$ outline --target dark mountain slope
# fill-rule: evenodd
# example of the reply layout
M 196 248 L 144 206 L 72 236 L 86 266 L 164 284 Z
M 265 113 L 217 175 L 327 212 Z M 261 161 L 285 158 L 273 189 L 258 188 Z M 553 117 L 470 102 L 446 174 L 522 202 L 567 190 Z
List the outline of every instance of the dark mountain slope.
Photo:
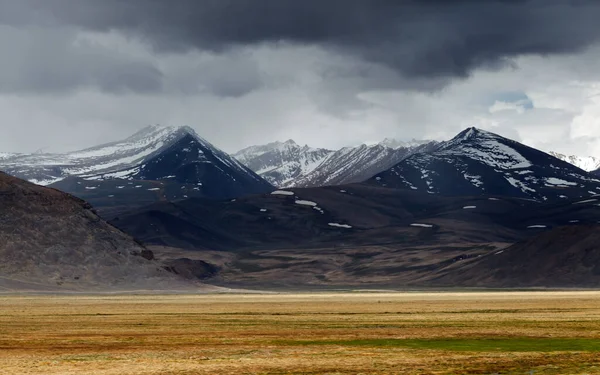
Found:
M 528 198 L 543 201 L 556 202 L 562 200 L 583 198 L 600 192 L 600 179 L 572 165 L 545 153 L 492 133 L 473 128 L 462 132 L 450 141 L 441 143 L 433 152 L 412 155 L 387 171 L 378 174 L 369 180 L 370 184 L 398 188 L 407 188 L 435 194 L 455 196 L 493 195 Z
M 86 202 L 56 190 L 43 187 L 0 173 L 0 260 L 0 289 L 72 289 L 87 290 L 91 289 L 136 288 L 157 289 L 182 285 L 178 278 L 162 269 L 159 263 L 148 259 L 153 255 L 127 235 L 100 219 Z
M 131 174 L 130 178 L 136 180 L 162 180 L 173 181 L 183 184 L 195 184 L 204 195 L 213 198 L 227 198 L 273 191 L 273 186 L 229 156 L 191 133 L 187 133 L 176 142 L 157 155 L 145 161 L 136 172 Z
M 449 197 L 402 189 L 394 189 L 359 184 L 337 187 L 296 189 L 220 202 L 197 199 L 159 203 L 120 216 L 110 222 L 151 246 L 162 259 L 185 258 L 212 263 L 220 269 L 211 281 L 231 286 L 259 287 L 317 285 L 341 286 L 358 285 L 397 287 L 412 285 L 424 285 L 466 262 L 499 251 L 515 243 L 562 225 L 588 225 L 599 221 L 598 198 L 549 204 L 518 198 L 484 197 Z
M 471 197 L 450 197 L 426 194 L 410 190 L 383 188 L 358 184 L 339 187 L 308 188 L 278 191 L 274 194 L 251 196 L 229 201 L 213 201 L 198 199 L 158 203 L 120 215 L 110 222 L 150 244 L 221 250 L 234 250 L 250 247 L 303 247 L 338 241 L 350 244 L 408 243 L 407 238 L 398 233 L 415 233 L 428 226 L 411 226 L 416 223 L 430 225 L 436 236 L 432 241 L 442 241 L 445 235 L 462 241 L 487 242 L 499 241 L 512 242 L 528 237 L 530 233 L 562 225 L 595 223 L 600 220 L 599 197 L 594 197 L 581 201 L 571 201 L 554 204 L 544 204 L 530 200 L 517 198 Z M 347 225 L 352 228 L 336 226 L 329 223 Z
M 292 195 L 273 194 L 240 198 L 236 200 L 219 202 L 199 199 L 159 203 L 122 215 L 110 222 L 150 244 L 221 250 L 235 250 L 252 247 L 307 247 L 341 241 L 350 244 L 406 242 L 408 238 L 400 232 L 417 233 L 417 228 L 409 226 L 417 220 L 449 220 L 448 226 L 456 225 L 455 221 L 471 221 L 482 225 L 488 222 L 518 223 L 511 215 L 521 207 L 536 207 L 539 203 L 521 200 L 494 202 L 482 199 L 480 211 L 484 210 L 484 206 L 502 206 L 495 215 L 483 220 L 479 211 L 462 209 L 465 205 L 472 204 L 480 199 L 433 196 L 410 191 L 371 187 L 363 185 L 349 185 L 344 187 L 314 188 L 288 190 Z M 518 234 L 511 234 L 510 239 L 519 238 Z M 498 237 L 490 234 L 494 240 Z
M 492 253 L 478 261 L 473 261 L 433 281 L 437 285 L 452 285 L 498 287 L 585 287 L 596 288 L 600 287 L 600 226 L 573 226 L 559 227 L 523 242 L 514 245 L 504 250 Z

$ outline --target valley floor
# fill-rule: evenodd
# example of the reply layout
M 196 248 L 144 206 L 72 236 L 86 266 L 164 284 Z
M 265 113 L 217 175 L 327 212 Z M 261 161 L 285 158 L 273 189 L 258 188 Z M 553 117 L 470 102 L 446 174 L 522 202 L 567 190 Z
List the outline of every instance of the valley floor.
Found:
M 319 293 L 275 294 L 92 296 L 0 296 L 0 374 L 361 374 L 600 374 L 600 292 L 476 292 L 454 293 Z

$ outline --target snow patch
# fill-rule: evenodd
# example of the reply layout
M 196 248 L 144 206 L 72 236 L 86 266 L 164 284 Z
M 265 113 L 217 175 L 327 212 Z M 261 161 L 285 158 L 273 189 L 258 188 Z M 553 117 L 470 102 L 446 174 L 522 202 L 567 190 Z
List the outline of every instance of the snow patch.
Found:
M 315 202 L 310 201 L 306 200 L 297 200 L 296 199 L 295 204 L 309 206 L 313 207 L 317 206 L 317 203 Z
M 588 199 L 590 200 L 586 200 L 573 203 L 574 204 L 579 204 L 592 203 L 598 201 L 598 199 Z
M 328 223 L 329 226 L 334 227 L 349 229 L 353 228 L 352 227 L 352 226 L 346 224 L 332 223 Z
M 468 181 L 473 185 L 478 188 L 482 187 L 484 184 L 482 180 L 481 182 L 481 176 L 477 175 L 471 175 L 467 173 L 462 173 L 464 174 L 464 178 Z
M 504 176 L 505 179 L 513 186 L 517 188 L 518 188 L 525 193 L 530 192 L 536 193 L 535 192 L 537 191 L 534 189 L 530 188 L 527 186 L 521 181 L 509 176 Z
M 280 190 L 276 190 L 271 193 L 271 195 L 276 195 L 293 196 L 294 194 L 294 192 L 290 191 Z
M 565 186 L 575 186 L 578 184 L 576 183 L 557 178 L 553 177 L 549 177 L 551 178 L 544 178 L 546 185 L 550 186 L 554 185 L 555 186 L 567 187 Z
M 411 225 L 410 223 L 410 226 L 415 227 L 432 228 L 433 228 L 433 225 L 429 224 L 416 223 L 412 223 Z

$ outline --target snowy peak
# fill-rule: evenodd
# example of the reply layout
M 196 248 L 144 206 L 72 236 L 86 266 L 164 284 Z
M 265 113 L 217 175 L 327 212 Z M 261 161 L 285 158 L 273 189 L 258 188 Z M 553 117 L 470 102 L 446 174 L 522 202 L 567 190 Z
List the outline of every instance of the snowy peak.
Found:
M 450 141 L 462 141 L 475 139 L 479 137 L 490 137 L 491 134 L 491 136 L 500 137 L 500 136 L 482 130 L 475 127 L 469 127 L 458 134 Z
M 447 142 L 442 142 L 436 152 L 440 155 L 452 156 L 468 158 L 488 165 L 488 166 L 504 170 L 527 168 L 531 166 L 531 162 L 517 150 L 528 151 L 533 149 L 509 139 L 490 132 L 485 131 L 475 128 L 468 128 L 449 141 Z
M 317 167 L 333 152 L 331 150 L 312 148 L 306 145 L 300 146 L 292 140 L 284 142 L 274 142 L 260 146 L 253 146 L 243 149 L 232 156 L 274 185 L 280 187 L 291 186 L 295 180 L 305 175 L 310 173 Z
M 53 184 L 70 177 L 78 177 L 82 179 L 81 184 L 86 185 L 83 181 L 128 180 L 166 180 L 176 183 L 194 184 L 203 188 L 196 188 L 195 192 L 202 196 L 224 198 L 248 194 L 268 192 L 273 188 L 270 184 L 233 158 L 201 137 L 189 126 L 172 127 L 155 125 L 147 127 L 120 141 L 113 142 L 66 154 L 42 154 L 20 155 L 0 160 L 0 167 L 9 173 L 39 184 Z M 88 186 L 95 190 L 99 186 Z
M 462 131 L 450 140 L 439 143 L 439 149 L 448 149 L 463 145 L 470 146 L 492 142 L 513 143 L 514 141 L 494 133 L 479 129 L 475 127 L 471 127 Z
M 549 154 L 561 160 L 569 163 L 577 167 L 586 171 L 591 172 L 600 169 L 600 158 L 593 157 L 589 156 L 583 156 L 567 155 L 551 151 Z
M 469 195 L 489 194 L 528 198 L 543 201 L 550 200 L 575 199 L 600 193 L 600 180 L 576 167 L 545 153 L 496 134 L 475 128 L 468 128 L 449 141 L 441 143 L 430 152 L 412 155 L 386 171 L 375 176 L 370 183 L 392 187 L 407 188 L 424 191 L 431 194 L 456 195 L 460 196 Z
M 428 144 L 433 142 L 430 140 L 419 140 L 413 139 L 409 141 L 405 141 L 392 138 L 385 138 L 383 141 L 379 142 L 380 145 L 394 149 L 407 148 L 414 148 Z

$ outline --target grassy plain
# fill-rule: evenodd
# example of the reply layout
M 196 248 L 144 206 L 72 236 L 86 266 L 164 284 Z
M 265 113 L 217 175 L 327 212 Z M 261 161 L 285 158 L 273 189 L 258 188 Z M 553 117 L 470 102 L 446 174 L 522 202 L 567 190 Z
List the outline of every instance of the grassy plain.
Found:
M 600 292 L 473 292 L 462 293 L 338 293 L 250 295 L 169 295 L 67 296 L 0 296 L 0 374 L 162 374 L 518 374 L 600 374 Z

